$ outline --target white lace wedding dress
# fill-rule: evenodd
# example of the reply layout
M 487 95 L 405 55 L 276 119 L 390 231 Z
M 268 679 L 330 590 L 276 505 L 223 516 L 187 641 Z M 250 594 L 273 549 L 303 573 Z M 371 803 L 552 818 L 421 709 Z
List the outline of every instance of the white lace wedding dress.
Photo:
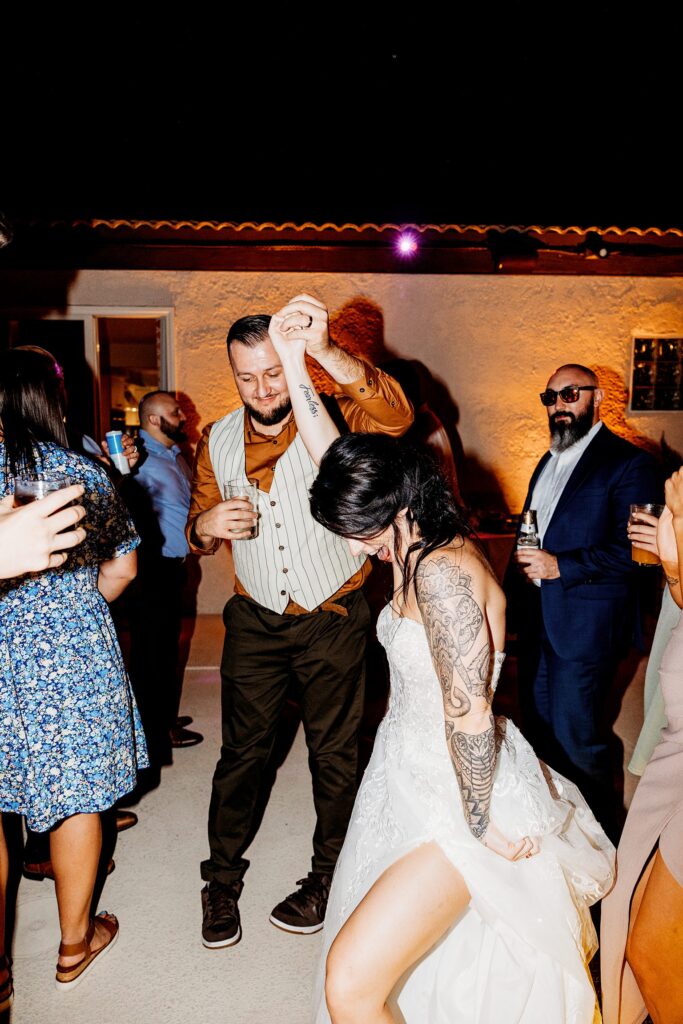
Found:
M 378 618 L 377 633 L 388 655 L 391 675 L 391 698 L 361 785 L 333 881 L 323 935 L 323 950 L 314 992 L 315 1024 L 329 1024 L 324 995 L 325 960 L 332 940 L 370 887 L 392 863 L 425 842 L 436 841 L 464 877 L 472 897 L 467 911 L 423 959 L 403 977 L 393 992 L 391 1004 L 397 1021 L 414 1024 L 590 1024 L 601 1019 L 586 964 L 598 946 L 588 907 L 607 892 L 613 883 L 614 849 L 575 786 L 540 763 L 512 721 L 496 719 L 499 747 L 490 818 L 510 840 L 528 835 L 540 836 L 541 852 L 532 858 L 510 863 L 475 840 L 465 821 L 459 788 L 446 745 L 442 698 L 423 625 L 408 618 L 393 619 L 388 605 Z M 505 655 L 496 652 L 493 680 L 496 684 Z

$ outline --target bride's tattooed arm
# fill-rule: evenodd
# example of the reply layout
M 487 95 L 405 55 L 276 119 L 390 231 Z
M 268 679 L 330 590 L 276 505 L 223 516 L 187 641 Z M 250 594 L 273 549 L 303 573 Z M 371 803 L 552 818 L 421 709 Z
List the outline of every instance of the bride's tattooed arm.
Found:
M 490 682 L 491 653 L 487 622 L 473 591 L 472 577 L 453 561 L 451 556 L 443 554 L 421 563 L 415 577 L 417 599 L 429 642 L 433 662 L 443 695 L 447 743 L 460 787 L 466 818 L 474 836 L 482 841 L 487 833 L 496 756 L 495 727 L 491 707 L 492 696 Z

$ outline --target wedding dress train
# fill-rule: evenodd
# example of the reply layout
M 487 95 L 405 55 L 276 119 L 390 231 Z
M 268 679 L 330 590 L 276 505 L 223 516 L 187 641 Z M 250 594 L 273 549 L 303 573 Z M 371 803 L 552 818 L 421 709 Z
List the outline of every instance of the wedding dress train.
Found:
M 436 841 L 464 878 L 472 898 L 468 908 L 443 937 L 397 984 L 390 1000 L 397 1020 L 410 1024 L 588 1024 L 601 1020 L 587 964 L 598 946 L 588 907 L 607 893 L 613 882 L 614 850 L 575 785 L 539 762 L 528 743 L 510 720 L 496 718 L 499 747 L 490 818 L 510 840 L 528 835 L 540 837 L 540 854 L 515 862 L 507 861 L 474 838 L 465 820 L 458 784 L 446 744 L 442 698 L 423 625 L 409 618 L 394 619 L 388 605 L 378 618 L 377 633 L 388 655 L 391 677 L 390 702 L 361 785 L 333 881 L 323 935 L 323 950 L 314 992 L 315 1024 L 330 1024 L 324 996 L 325 959 L 335 935 L 380 875 L 393 863 L 422 844 Z M 505 655 L 497 651 L 492 682 L 496 684 Z

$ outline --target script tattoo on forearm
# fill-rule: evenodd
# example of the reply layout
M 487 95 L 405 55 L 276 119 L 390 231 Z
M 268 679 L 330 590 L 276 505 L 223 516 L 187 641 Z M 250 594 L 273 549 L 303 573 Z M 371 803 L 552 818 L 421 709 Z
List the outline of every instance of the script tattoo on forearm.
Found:
M 453 563 L 449 556 L 439 556 L 418 567 L 415 580 L 418 602 L 427 633 L 432 658 L 443 695 L 446 738 L 461 792 L 466 819 L 473 835 L 482 840 L 487 832 L 496 756 L 495 727 L 493 716 L 489 714 L 489 726 L 482 733 L 472 734 L 458 730 L 456 721 L 471 712 L 473 700 L 484 701 L 484 710 L 491 706 L 490 668 L 491 660 L 488 634 L 480 640 L 481 646 L 475 655 L 471 654 L 486 626 L 483 613 L 474 597 L 471 576 Z
M 312 416 L 317 417 L 318 413 L 319 403 L 313 399 L 313 392 L 311 387 L 304 384 L 300 384 L 299 387 L 303 390 L 305 399 L 309 410 Z
M 476 839 L 483 840 L 489 825 L 489 815 L 496 759 L 496 743 L 494 717 L 489 715 L 490 726 L 485 732 L 478 734 L 470 734 L 453 730 L 450 739 L 450 749 L 461 792 L 465 814 L 469 827 Z

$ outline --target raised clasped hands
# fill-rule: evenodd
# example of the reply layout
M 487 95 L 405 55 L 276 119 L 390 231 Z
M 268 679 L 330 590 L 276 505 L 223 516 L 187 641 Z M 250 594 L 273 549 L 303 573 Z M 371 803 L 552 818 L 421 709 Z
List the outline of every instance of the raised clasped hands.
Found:
M 489 823 L 483 842 L 486 847 L 508 860 L 515 861 L 531 857 L 540 852 L 540 843 L 537 837 L 526 836 L 516 841 L 508 841 L 493 823 Z
M 269 335 L 275 349 L 282 361 L 292 355 L 303 357 L 305 353 L 315 359 L 329 351 L 330 345 L 328 324 L 329 320 L 326 306 L 316 298 L 306 294 L 300 294 L 291 299 L 288 303 L 272 316 L 269 329 Z
M 210 539 L 237 540 L 249 538 L 253 527 L 258 519 L 258 513 L 247 498 L 235 497 L 221 502 L 199 515 L 195 523 L 195 531 L 199 539 Z

